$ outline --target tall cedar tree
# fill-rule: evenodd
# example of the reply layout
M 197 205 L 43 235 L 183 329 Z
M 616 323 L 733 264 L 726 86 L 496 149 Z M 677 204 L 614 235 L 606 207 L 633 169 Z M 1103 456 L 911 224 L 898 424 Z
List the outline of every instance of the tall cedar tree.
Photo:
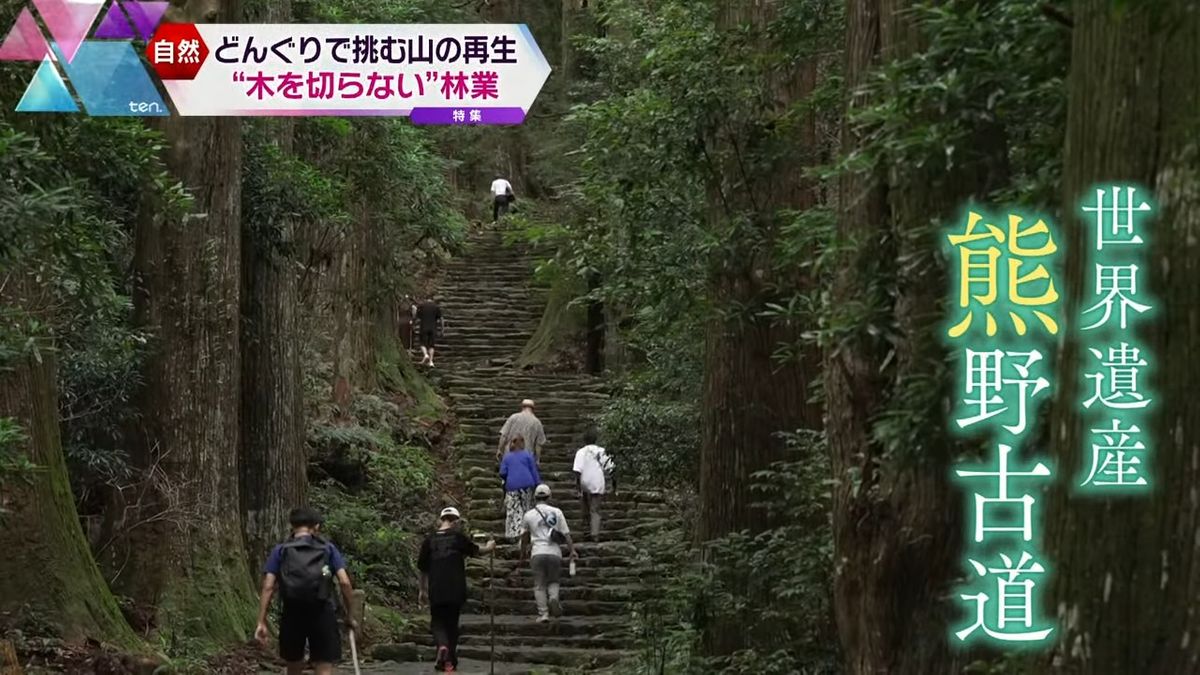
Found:
M 981 123 L 968 150 L 951 170 L 902 164 L 843 176 L 838 187 L 841 198 L 836 239 L 843 256 L 830 293 L 835 312 L 848 312 L 854 322 L 875 322 L 896 327 L 890 343 L 859 325 L 833 341 L 826 353 L 827 432 L 837 486 L 833 511 L 835 558 L 834 602 L 848 673 L 910 673 L 955 672 L 961 658 L 941 637 L 961 610 L 950 600 L 953 581 L 960 573 L 962 495 L 947 479 L 952 462 L 965 449 L 947 435 L 941 415 L 902 415 L 901 424 L 912 426 L 904 436 L 919 447 L 889 448 L 873 427 L 893 406 L 916 405 L 927 410 L 945 410 L 949 387 L 928 382 L 947 357 L 940 333 L 943 320 L 939 301 L 948 288 L 945 270 L 937 259 L 942 227 L 958 217 L 963 202 L 981 200 L 1007 178 L 1005 138 L 998 130 Z M 888 61 L 910 57 L 924 49 L 924 37 L 911 18 L 912 0 L 849 0 L 847 16 L 846 55 L 847 120 L 843 132 L 843 152 L 853 154 L 865 143 L 853 120 L 855 112 L 874 103 L 864 87 L 873 68 Z
M 227 643 L 245 639 L 254 622 L 253 595 L 241 529 L 238 474 L 240 385 L 239 333 L 241 121 L 235 118 L 192 118 L 175 116 L 161 122 L 167 141 L 165 164 L 196 200 L 191 213 L 181 217 L 165 214 L 152 203 L 145 204 L 137 228 L 135 243 L 135 321 L 155 335 L 144 366 L 144 385 L 138 399 L 139 423 L 130 440 L 148 485 L 139 502 L 120 512 L 134 518 L 125 553 L 129 556 L 119 578 L 120 586 L 140 604 L 157 609 L 154 621 L 159 629 L 208 641 Z M 240 16 L 235 0 L 191 0 L 169 8 L 165 21 L 203 23 L 236 21 Z
M 17 442 L 17 452 L 37 468 L 27 475 L 6 477 L 0 497 L 0 550 L 7 552 L 0 559 L 0 617 L 28 618 L 49 623 L 60 637 L 73 642 L 90 638 L 131 646 L 136 642 L 98 569 L 80 525 L 67 474 L 61 442 L 55 355 L 49 340 L 39 340 L 35 352 L 20 355 L 12 361 L 0 364 L 0 417 L 11 417 L 21 428 L 23 439 Z M 9 269 L 0 294 L 0 303 L 46 322 L 45 301 L 49 294 L 38 287 L 33 272 Z
M 708 292 L 715 310 L 706 329 L 705 342 L 698 538 L 703 542 L 745 529 L 758 533 L 770 527 L 764 511 L 754 508 L 753 474 L 787 457 L 786 441 L 779 434 L 803 428 L 817 429 L 822 421 L 819 407 L 810 403 L 810 388 L 817 375 L 818 358 L 781 360 L 774 358 L 781 345 L 801 344 L 805 326 L 764 316 L 767 306 L 808 283 L 798 275 L 776 269 L 774 257 L 783 209 L 805 209 L 817 205 L 816 187 L 802 175 L 805 167 L 817 163 L 815 124 L 810 115 L 799 127 L 800 148 L 772 166 L 747 168 L 743 159 L 755 153 L 754 143 L 781 142 L 764 127 L 734 130 L 738 123 L 722 125 L 706 141 L 712 161 L 708 194 L 713 229 L 726 233 L 732 243 L 719 248 L 711 263 Z M 771 75 L 767 112 L 780 113 L 813 91 L 816 78 L 815 62 L 806 62 Z M 747 24 L 760 33 L 763 49 L 781 48 L 767 37 L 767 26 L 777 15 L 776 4 L 745 1 L 723 3 L 716 20 L 723 30 Z M 713 621 L 706 629 L 705 648 L 710 655 L 727 655 L 743 645 L 739 628 Z
M 1090 459 L 1087 430 L 1108 422 L 1080 419 L 1080 402 L 1089 397 L 1078 373 L 1095 368 L 1098 362 L 1075 340 L 1067 341 L 1055 383 L 1058 393 L 1050 424 L 1058 485 L 1046 512 L 1047 554 L 1056 571 L 1046 609 L 1058 612 L 1058 668 L 1045 663 L 1044 672 L 1103 673 L 1198 673 L 1197 650 L 1200 616 L 1195 610 L 1200 587 L 1200 500 L 1196 499 L 1200 475 L 1200 407 L 1196 402 L 1196 364 L 1200 351 L 1200 171 L 1200 14 L 1188 0 L 1129 3 L 1119 12 L 1109 0 L 1075 1 L 1063 198 L 1067 259 L 1068 319 L 1077 318 L 1082 299 L 1094 291 L 1088 254 L 1096 249 L 1094 224 L 1081 218 L 1077 207 L 1093 186 L 1133 183 L 1151 191 L 1159 206 L 1143 227 L 1144 257 L 1139 272 L 1139 290 L 1149 291 L 1157 311 L 1133 332 L 1154 369 L 1140 380 L 1153 393 L 1152 414 L 1140 425 L 1146 434 L 1152 492 L 1146 496 L 1102 499 L 1076 496 L 1072 484 Z
M 247 549 L 252 567 L 262 563 L 272 544 L 288 534 L 288 510 L 305 502 L 307 490 L 304 408 L 301 369 L 300 308 L 296 222 L 284 214 L 275 222 L 242 221 L 241 353 L 241 504 Z M 270 120 L 269 133 L 285 159 L 291 158 L 294 130 L 293 119 Z M 291 0 L 275 0 L 265 4 L 252 20 L 267 23 L 288 23 L 291 18 Z

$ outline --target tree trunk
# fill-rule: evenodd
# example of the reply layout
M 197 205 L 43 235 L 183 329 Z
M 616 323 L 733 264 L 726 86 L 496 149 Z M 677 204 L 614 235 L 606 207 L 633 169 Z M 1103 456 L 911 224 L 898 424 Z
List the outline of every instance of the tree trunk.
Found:
M 778 296 L 811 287 L 811 282 L 797 274 L 783 279 L 772 264 L 783 209 L 809 209 L 817 204 L 815 185 L 802 177 L 803 168 L 816 164 L 815 122 L 811 117 L 802 124 L 798 151 L 769 169 L 749 176 L 741 158 L 754 155 L 759 130 L 720 131 L 708 140 L 708 156 L 716 158 L 709 190 L 710 217 L 717 231 L 745 227 L 742 234 L 726 234 L 735 244 L 721 248 L 712 261 L 708 289 L 713 309 L 706 328 L 702 404 L 699 514 L 696 533 L 702 543 L 743 529 L 758 533 L 773 525 L 764 509 L 754 507 L 753 474 L 789 457 L 787 442 L 780 434 L 821 427 L 821 408 L 811 403 L 812 384 L 817 379 L 819 358 L 810 354 L 781 361 L 774 358 L 781 346 L 803 344 L 804 322 L 762 316 L 769 302 L 788 302 Z M 809 62 L 786 69 L 768 85 L 780 110 L 812 93 L 816 82 L 816 63 Z M 717 19 L 720 27 L 732 29 L 743 23 L 763 32 L 774 17 L 775 5 L 747 1 L 723 4 Z M 711 621 L 704 634 L 704 652 L 714 656 L 731 654 L 745 644 L 745 632 L 725 621 Z M 750 218 L 750 225 L 734 225 L 745 214 Z
M 834 587 L 835 609 L 849 673 L 950 673 L 961 669 L 961 656 L 951 651 L 944 637 L 950 620 L 962 613 L 951 588 L 960 570 L 962 493 L 947 481 L 951 464 L 968 449 L 948 435 L 942 414 L 951 393 L 940 332 L 943 319 L 940 301 L 948 287 L 946 272 L 938 257 L 942 229 L 929 225 L 951 223 L 965 199 L 982 198 L 1006 176 L 1005 139 L 998 129 L 980 125 L 969 153 L 960 152 L 954 168 L 893 166 L 885 177 L 881 172 L 845 175 L 838 188 L 841 195 L 837 240 L 849 248 L 833 284 L 833 307 L 870 307 L 874 322 L 894 320 L 898 335 L 892 346 L 860 329 L 829 347 L 826 358 L 827 429 L 835 477 L 834 524 L 836 572 Z M 922 51 L 925 39 L 906 14 L 912 0 L 863 0 L 849 2 L 847 41 L 847 116 L 868 103 L 859 89 L 878 59 L 903 59 Z M 873 425 L 885 412 L 902 419 L 907 448 L 886 447 L 875 437 Z M 849 122 L 843 132 L 844 152 L 853 153 L 861 144 L 857 129 Z M 894 299 L 870 293 L 891 279 L 896 284 Z M 929 387 L 931 378 L 942 385 Z
M 1144 240 L 1138 290 L 1148 290 L 1158 312 L 1129 333 L 1141 341 L 1153 370 L 1142 382 L 1153 385 L 1152 413 L 1142 422 L 1152 491 L 1142 496 L 1121 498 L 1077 497 L 1073 487 L 1085 458 L 1085 427 L 1081 417 L 1080 369 L 1091 369 L 1094 360 L 1081 360 L 1079 343 L 1068 340 L 1060 359 L 1051 425 L 1057 482 L 1046 509 L 1047 556 L 1056 569 L 1047 606 L 1058 610 L 1058 647 L 1042 672 L 1093 673 L 1200 673 L 1197 657 L 1200 617 L 1195 610 L 1200 587 L 1200 506 L 1195 495 L 1200 477 L 1200 407 L 1196 406 L 1194 365 L 1200 355 L 1200 255 L 1195 244 L 1200 234 L 1200 155 L 1194 117 L 1200 106 L 1200 17 L 1190 2 L 1130 3 L 1119 16 L 1105 0 L 1075 2 L 1064 173 L 1067 316 L 1077 320 L 1082 293 L 1090 293 L 1088 252 L 1095 250 L 1095 225 L 1081 218 L 1076 206 L 1093 185 L 1138 184 L 1153 191 L 1158 208 L 1140 229 Z
M 172 118 L 162 122 L 167 141 L 166 164 L 195 199 L 191 213 L 180 217 L 147 203 L 138 224 L 135 245 L 135 320 L 155 335 L 144 365 L 144 386 L 139 396 L 140 424 L 131 439 L 136 461 L 145 473 L 145 488 L 129 506 L 127 562 L 117 580 L 138 603 L 157 608 L 156 625 L 170 633 L 219 643 L 244 640 L 253 623 L 254 607 L 242 536 L 239 497 L 239 306 L 241 121 L 234 118 Z M 229 21 L 239 17 L 236 6 L 227 0 L 172 6 L 166 21 Z
M 133 647 L 137 641 L 122 616 L 96 564 L 79 523 L 69 483 L 60 438 L 54 354 L 48 345 L 42 344 L 39 359 L 30 355 L 0 366 L 0 417 L 12 418 L 21 428 L 26 440 L 18 444 L 18 454 L 39 468 L 27 476 L 0 478 L 0 549 L 5 552 L 0 558 L 0 626 L 32 617 L 50 623 L 62 638 L 74 643 L 88 638 Z
M 598 300 L 589 300 L 587 304 L 587 372 L 594 374 L 600 374 L 604 371 L 605 334 L 606 330 L 604 303 Z M 600 288 L 602 281 L 598 273 L 593 272 L 588 274 L 588 292 L 592 293 Z
M 257 223 L 242 221 L 241 354 L 241 502 L 245 539 L 252 572 L 261 565 L 272 545 L 289 534 L 288 512 L 306 500 L 307 486 L 303 389 L 302 385 L 296 238 L 295 222 Z M 285 157 L 291 157 L 294 127 L 292 118 L 269 120 L 272 135 Z M 277 0 L 263 7 L 263 15 L 252 19 L 265 23 L 287 23 L 291 18 L 290 0 Z
M 862 576 L 876 553 L 871 545 L 880 530 L 892 527 L 875 514 L 870 496 L 878 479 L 870 447 L 872 443 L 871 419 L 886 397 L 886 379 L 877 366 L 886 355 L 885 346 L 863 331 L 855 330 L 828 347 L 825 358 L 826 428 L 835 488 L 832 515 L 835 566 L 834 609 L 849 674 L 885 672 L 871 668 L 880 661 L 875 643 L 886 624 L 888 604 L 877 599 L 879 591 L 890 592 L 894 589 L 878 589 L 876 580 Z M 883 311 L 889 302 L 882 294 L 864 294 L 876 277 L 894 275 L 887 204 L 886 179 L 881 171 L 843 174 L 838 183 L 839 205 L 834 245 L 842 251 L 832 284 L 830 303 L 835 310 L 849 303 L 878 303 Z M 860 90 L 880 60 L 880 0 L 849 0 L 847 4 L 845 88 L 847 92 L 846 119 L 871 102 Z M 842 130 L 843 153 L 852 153 L 864 143 L 858 129 L 847 121 Z

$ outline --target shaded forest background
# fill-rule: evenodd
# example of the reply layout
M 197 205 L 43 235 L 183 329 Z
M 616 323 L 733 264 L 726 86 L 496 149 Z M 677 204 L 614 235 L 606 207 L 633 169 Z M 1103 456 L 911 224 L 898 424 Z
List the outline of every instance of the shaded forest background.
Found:
M 1064 673 L 1199 673 L 1200 507 L 1195 496 L 1200 412 L 1191 393 L 1200 338 L 1200 152 L 1200 10 L 1185 0 L 941 0 L 529 0 L 505 2 L 188 0 L 172 7 L 167 20 L 360 23 L 488 21 L 527 23 L 555 70 L 523 127 L 424 129 L 396 119 L 171 119 L 157 122 L 2 114 L 0 132 L 0 550 L 0 624 L 29 652 L 94 641 L 196 670 L 246 640 L 253 623 L 253 578 L 270 543 L 284 536 L 286 509 L 305 500 L 320 506 L 373 606 L 369 636 L 399 631 L 415 596 L 412 547 L 444 489 L 437 474 L 449 413 L 398 343 L 404 299 L 461 245 L 469 222 L 483 217 L 490 179 L 507 175 L 520 198 L 511 233 L 543 251 L 537 279 L 551 290 L 542 326 L 519 360 L 524 367 L 603 369 L 615 390 L 599 425 L 631 481 L 676 491 L 688 532 L 645 543 L 668 592 L 634 616 L 640 653 L 627 672 Z M 1139 500 L 1078 499 L 1068 485 L 1080 462 L 1074 340 L 1059 344 L 1056 401 L 1041 411 L 1039 452 L 1054 459 L 1056 480 L 1044 494 L 1045 550 L 1056 568 L 1043 601 L 1058 630 L 1049 651 L 1012 655 L 952 648 L 947 630 L 961 621 L 963 494 L 948 482 L 949 468 L 988 450 L 946 434 L 953 365 L 938 336 L 948 284 L 940 237 L 969 201 L 1048 213 L 1064 233 L 1066 314 L 1085 290 L 1084 230 L 1073 209 L 1082 190 L 1102 180 L 1151 187 L 1160 207 L 1149 242 L 1147 284 L 1164 311 L 1139 338 L 1168 365 L 1152 375 L 1160 406 L 1151 426 L 1156 491 Z M 2 100 L 18 101 L 33 66 L 0 65 Z M 2 0 L 0 18 L 8 26 L 23 5 Z

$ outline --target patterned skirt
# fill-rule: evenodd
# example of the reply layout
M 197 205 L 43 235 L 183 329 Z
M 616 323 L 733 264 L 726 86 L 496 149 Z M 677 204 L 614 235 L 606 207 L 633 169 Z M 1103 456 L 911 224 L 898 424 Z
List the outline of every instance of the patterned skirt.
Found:
M 506 512 L 505 529 L 505 536 L 511 538 L 520 537 L 523 515 L 533 508 L 533 498 L 534 490 L 532 487 L 520 490 L 506 492 L 505 501 Z

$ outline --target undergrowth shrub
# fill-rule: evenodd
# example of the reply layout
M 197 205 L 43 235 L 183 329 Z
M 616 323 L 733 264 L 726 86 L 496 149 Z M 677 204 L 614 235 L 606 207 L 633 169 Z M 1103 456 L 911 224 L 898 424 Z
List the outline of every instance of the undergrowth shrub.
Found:
M 828 516 L 830 489 L 824 441 L 820 434 L 805 433 L 792 436 L 793 458 L 755 475 L 758 503 L 779 526 L 757 534 L 735 533 L 706 544 L 702 551 L 693 548 L 687 531 L 659 535 L 639 548 L 645 563 L 657 569 L 662 594 L 639 604 L 633 616 L 637 654 L 621 671 L 645 675 L 672 673 L 700 674 L 787 673 L 818 675 L 837 672 L 838 659 L 831 604 L 832 537 Z M 705 658 L 702 648 L 705 630 L 736 626 L 743 639 L 742 647 L 729 657 Z
M 619 481 L 645 486 L 679 488 L 693 487 L 697 479 L 699 448 L 699 409 L 693 402 L 663 401 L 647 396 L 618 395 L 608 402 L 598 421 L 602 435 L 601 444 L 611 451 L 618 463 Z

